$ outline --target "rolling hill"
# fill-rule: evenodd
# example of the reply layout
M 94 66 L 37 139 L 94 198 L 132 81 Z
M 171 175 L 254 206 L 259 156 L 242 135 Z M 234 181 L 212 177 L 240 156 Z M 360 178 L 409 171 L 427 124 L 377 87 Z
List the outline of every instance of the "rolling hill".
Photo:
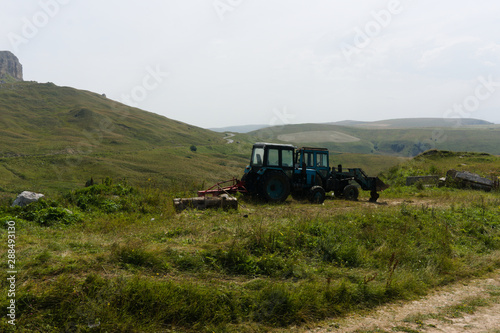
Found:
M 435 127 L 444 128 L 463 126 L 469 126 L 482 125 L 490 126 L 495 124 L 490 122 L 478 119 L 468 118 L 401 118 L 399 119 L 391 119 L 367 122 L 359 121 L 354 121 L 348 120 L 330 123 L 328 124 L 334 125 L 369 128 L 437 128 Z
M 83 184 L 92 177 L 98 179 L 107 177 L 126 178 L 131 182 L 153 182 L 161 184 L 201 184 L 205 181 L 213 181 L 239 175 L 247 162 L 249 146 L 244 139 L 239 139 L 240 144 L 228 145 L 221 134 L 193 126 L 116 102 L 98 94 L 67 87 L 59 87 L 51 83 L 19 82 L 0 86 L 0 111 L 1 117 L 0 138 L 0 192 L 17 192 L 21 190 L 40 190 L 70 188 Z
M 209 128 L 210 130 L 223 133 L 225 132 L 246 133 L 264 128 L 269 127 L 268 125 L 261 125 L 257 124 L 255 125 L 247 125 L 233 126 L 214 128 Z
M 402 118 L 400 119 L 391 119 L 375 121 L 360 121 L 348 120 L 326 123 L 324 124 L 331 125 L 346 126 L 351 127 L 374 128 L 416 128 L 449 127 L 482 125 L 494 125 L 493 123 L 479 119 L 467 118 L 462 118 L 458 119 L 454 118 Z M 259 124 L 261 125 L 248 125 L 232 126 L 208 129 L 218 132 L 225 132 L 248 133 L 253 131 L 257 131 L 271 126 Z
M 219 134 L 163 117 L 156 114 L 129 107 L 100 95 L 67 87 L 59 87 L 49 83 L 44 84 L 24 82 L 10 85 L 8 89 L 0 89 L 0 104 L 3 125 L 0 129 L 0 156 L 65 153 L 81 150 L 94 152 L 149 149 L 155 147 L 188 144 L 205 145 L 209 143 L 218 144 L 224 143 Z
M 388 126 L 374 126 L 356 123 L 346 126 L 327 124 L 311 124 L 291 125 L 261 129 L 248 133 L 262 141 L 276 141 L 289 142 L 299 145 L 323 146 L 337 152 L 386 155 L 409 157 L 415 156 L 429 149 L 438 149 L 456 151 L 474 151 L 500 155 L 500 126 L 485 122 L 473 120 L 456 119 L 451 123 L 462 125 L 450 127 L 439 127 L 443 122 L 436 121 L 436 127 L 424 127 L 429 122 L 423 119 L 415 124 L 423 127 L 402 127 L 405 122 L 407 124 L 411 122 L 402 120 L 382 122 Z M 475 125 L 463 125 L 472 123 Z

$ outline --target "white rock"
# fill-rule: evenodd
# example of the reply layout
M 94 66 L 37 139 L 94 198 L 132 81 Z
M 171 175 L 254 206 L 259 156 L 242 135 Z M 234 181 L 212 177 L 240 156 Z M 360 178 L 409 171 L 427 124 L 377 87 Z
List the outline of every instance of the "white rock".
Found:
M 30 203 L 37 201 L 45 196 L 42 194 L 26 191 L 24 191 L 20 194 L 19 194 L 13 203 L 12 206 L 21 206 L 21 207 L 29 204 Z

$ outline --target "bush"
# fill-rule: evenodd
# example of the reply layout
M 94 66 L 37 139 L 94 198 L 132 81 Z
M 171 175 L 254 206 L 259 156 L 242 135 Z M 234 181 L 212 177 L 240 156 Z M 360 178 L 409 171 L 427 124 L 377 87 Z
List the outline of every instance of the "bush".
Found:
M 132 187 L 122 183 L 115 185 L 112 184 L 112 179 L 106 178 L 105 182 L 102 184 L 95 185 L 72 191 L 64 197 L 71 203 L 74 204 L 84 211 L 100 210 L 107 213 L 111 213 L 123 210 L 124 206 L 121 202 L 125 202 L 124 197 L 128 197 L 136 192 Z
M 57 224 L 70 225 L 81 221 L 82 219 L 80 215 L 60 206 L 56 201 L 42 199 L 32 203 L 23 207 L 10 207 L 5 210 L 11 214 L 15 214 L 22 219 L 35 222 L 43 226 L 51 226 Z
M 45 226 L 50 226 L 59 223 L 67 225 L 82 221 L 79 215 L 72 212 L 65 208 L 59 207 L 49 207 L 35 212 L 32 216 L 33 217 L 33 221 Z

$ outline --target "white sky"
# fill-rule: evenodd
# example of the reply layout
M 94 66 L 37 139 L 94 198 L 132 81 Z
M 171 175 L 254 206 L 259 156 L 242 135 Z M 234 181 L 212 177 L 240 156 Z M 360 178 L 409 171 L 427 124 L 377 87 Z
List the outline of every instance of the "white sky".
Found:
M 248 124 L 280 125 L 286 123 L 327 122 L 346 120 L 372 120 L 415 117 L 472 117 L 500 123 L 500 2 L 496 0 L 361 0 L 357 1 L 323 0 L 146 0 L 142 1 L 112 0 L 0 0 L 0 50 L 9 50 L 16 54 L 23 65 L 25 79 L 90 90 L 164 116 L 202 127 L 217 127 Z

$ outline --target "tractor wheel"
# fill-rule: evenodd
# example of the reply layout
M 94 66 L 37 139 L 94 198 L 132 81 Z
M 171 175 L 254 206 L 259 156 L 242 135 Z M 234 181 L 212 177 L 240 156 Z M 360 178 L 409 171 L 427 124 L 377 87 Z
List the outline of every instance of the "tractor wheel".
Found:
M 376 202 L 380 195 L 375 191 L 373 191 L 371 192 L 371 196 L 369 200 L 369 201 L 374 203 L 375 202 Z
M 312 203 L 317 204 L 321 204 L 324 202 L 326 194 L 325 195 L 325 190 L 320 186 L 313 186 L 309 191 L 309 201 Z
M 359 191 L 357 187 L 353 185 L 348 185 L 344 188 L 343 193 L 343 195 L 346 200 L 355 201 L 357 201 L 359 193 Z
M 290 193 L 290 182 L 286 175 L 280 172 L 269 172 L 264 175 L 262 183 L 262 188 L 261 192 L 265 201 L 269 202 L 282 202 L 286 200 Z

